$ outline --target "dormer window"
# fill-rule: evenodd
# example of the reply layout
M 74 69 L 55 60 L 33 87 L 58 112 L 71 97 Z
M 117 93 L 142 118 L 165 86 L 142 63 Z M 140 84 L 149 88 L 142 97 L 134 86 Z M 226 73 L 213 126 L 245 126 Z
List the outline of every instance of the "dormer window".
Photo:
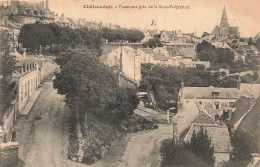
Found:
M 219 97 L 220 93 L 221 92 L 212 92 L 212 96 L 215 97 Z
M 31 9 L 27 9 L 26 12 L 27 14 L 31 14 Z
M 33 11 L 33 15 L 37 16 L 38 15 L 38 11 Z

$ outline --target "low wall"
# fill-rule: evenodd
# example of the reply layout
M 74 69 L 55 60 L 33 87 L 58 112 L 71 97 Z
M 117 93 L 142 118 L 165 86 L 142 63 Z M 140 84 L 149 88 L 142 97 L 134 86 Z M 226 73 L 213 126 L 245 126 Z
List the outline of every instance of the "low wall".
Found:
M 4 143 L 0 144 L 0 167 L 18 167 L 18 160 L 19 160 L 18 156 L 19 144 L 16 142 L 7 142 L 9 143 Z

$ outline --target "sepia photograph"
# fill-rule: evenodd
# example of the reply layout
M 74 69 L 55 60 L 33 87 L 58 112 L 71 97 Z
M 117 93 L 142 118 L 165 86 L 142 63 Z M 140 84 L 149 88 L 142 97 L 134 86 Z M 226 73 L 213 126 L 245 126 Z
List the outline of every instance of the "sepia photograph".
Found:
M 260 0 L 103 0 L 0 0 L 0 167 L 260 167 L 260 9 Z

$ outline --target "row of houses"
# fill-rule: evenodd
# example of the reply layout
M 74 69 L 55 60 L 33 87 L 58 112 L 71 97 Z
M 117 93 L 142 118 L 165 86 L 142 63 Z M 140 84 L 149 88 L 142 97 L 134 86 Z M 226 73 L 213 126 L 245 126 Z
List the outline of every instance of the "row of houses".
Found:
M 13 92 L 9 92 L 15 94 L 15 99 L 12 101 L 10 106 L 4 111 L 0 111 L 5 113 L 1 115 L 0 122 L 0 143 L 5 143 L 11 141 L 15 141 L 16 122 L 18 115 L 27 115 L 30 110 L 31 109 L 27 107 L 31 107 L 41 91 L 38 88 L 46 76 L 55 70 L 56 66 L 51 60 L 47 59 L 42 55 L 34 56 L 28 56 L 25 54 L 22 55 L 15 51 L 10 54 L 15 57 L 16 61 L 15 70 L 12 77 L 14 85 Z
M 169 66 L 184 67 L 193 68 L 199 65 L 204 65 L 205 69 L 210 68 L 210 62 L 206 61 L 201 61 L 196 58 L 196 53 L 194 48 L 181 48 L 179 49 L 175 47 L 165 46 L 152 49 L 153 48 L 140 48 L 136 49 L 136 50 L 129 46 L 121 46 L 116 49 L 112 50 L 107 56 L 105 64 L 106 64 L 112 67 L 122 68 L 122 72 L 127 76 L 128 76 L 134 80 L 138 83 L 141 81 L 141 64 L 149 63 L 157 65 Z
M 95 29 L 99 29 L 105 27 L 107 27 L 113 29 L 119 29 L 120 27 L 119 25 L 110 23 L 104 24 L 101 22 L 88 21 L 85 19 L 77 19 L 65 17 L 65 16 L 66 15 L 62 14 L 60 16 L 49 9 L 49 0 L 42 1 L 38 2 L 32 2 L 20 0 L 19 1 L 15 0 L 11 0 L 10 4 L 6 6 L 0 6 L 1 18 L 4 22 L 9 21 L 13 24 L 20 28 L 22 25 L 27 24 L 32 24 L 36 22 L 37 21 L 44 23 L 54 23 L 62 27 L 68 26 L 72 28 L 79 28 L 86 27 Z
M 255 155 L 259 155 L 259 128 L 260 112 L 259 108 L 260 100 L 259 96 L 260 92 L 260 84 L 256 84 L 238 83 L 237 88 L 220 88 L 211 86 L 209 87 L 185 87 L 182 82 L 178 97 L 177 110 L 177 114 L 172 118 L 173 126 L 173 137 L 175 143 L 190 142 L 193 131 L 198 132 L 201 127 L 208 132 L 208 134 L 214 146 L 215 166 L 221 166 L 222 161 L 226 162 L 230 160 L 233 150 L 231 143 L 230 136 L 234 133 L 242 133 L 246 135 L 256 143 L 258 143 L 256 146 L 258 151 Z M 253 162 L 252 163 L 257 164 Z

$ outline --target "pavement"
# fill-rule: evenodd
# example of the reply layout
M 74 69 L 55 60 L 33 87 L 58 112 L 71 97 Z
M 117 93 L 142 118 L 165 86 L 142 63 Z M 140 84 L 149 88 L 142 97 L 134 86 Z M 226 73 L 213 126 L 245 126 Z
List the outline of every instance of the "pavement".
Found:
M 32 107 L 37 99 L 41 92 L 41 90 L 39 87 L 38 89 L 34 91 L 33 95 L 28 99 L 26 105 L 25 103 L 25 107 L 21 110 L 19 114 L 22 115 L 28 115 Z

